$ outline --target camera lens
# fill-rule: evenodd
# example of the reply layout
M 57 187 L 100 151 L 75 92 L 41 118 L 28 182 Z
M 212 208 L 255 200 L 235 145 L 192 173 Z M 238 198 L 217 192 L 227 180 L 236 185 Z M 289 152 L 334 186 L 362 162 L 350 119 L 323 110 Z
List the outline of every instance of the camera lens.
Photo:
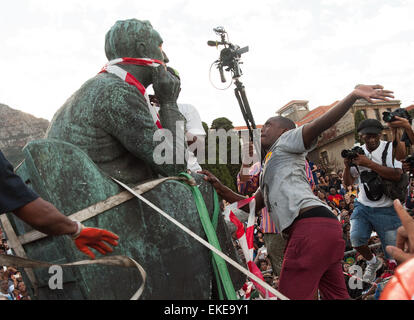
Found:
M 383 112 L 383 120 L 386 122 L 391 122 L 392 118 L 392 116 L 390 112 Z

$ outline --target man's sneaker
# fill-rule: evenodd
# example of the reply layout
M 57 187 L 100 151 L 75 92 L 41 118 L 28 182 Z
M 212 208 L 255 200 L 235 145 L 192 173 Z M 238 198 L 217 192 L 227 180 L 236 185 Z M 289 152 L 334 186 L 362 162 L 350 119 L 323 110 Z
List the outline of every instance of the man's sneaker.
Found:
M 367 263 L 367 267 L 366 268 L 362 279 L 363 281 L 372 282 L 376 279 L 376 272 L 382 267 L 383 263 L 381 259 L 377 258 L 377 259 L 376 263 L 372 264 Z

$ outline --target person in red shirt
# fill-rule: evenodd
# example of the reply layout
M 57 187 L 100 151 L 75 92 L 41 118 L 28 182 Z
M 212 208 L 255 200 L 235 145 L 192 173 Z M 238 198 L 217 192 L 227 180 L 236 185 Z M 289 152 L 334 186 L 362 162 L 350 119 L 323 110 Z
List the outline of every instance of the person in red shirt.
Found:
M 343 196 L 340 194 L 338 194 L 335 188 L 330 188 L 328 198 L 329 202 L 330 201 L 336 202 L 335 203 L 337 207 L 339 206 L 339 202 L 340 200 L 344 200 Z

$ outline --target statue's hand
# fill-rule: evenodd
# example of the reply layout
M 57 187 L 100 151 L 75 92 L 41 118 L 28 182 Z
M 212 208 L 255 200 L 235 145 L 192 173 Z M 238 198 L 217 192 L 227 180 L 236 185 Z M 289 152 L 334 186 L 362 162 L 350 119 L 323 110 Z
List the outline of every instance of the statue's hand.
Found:
M 175 103 L 178 97 L 180 90 L 180 82 L 179 78 L 175 76 L 166 70 L 164 66 L 160 66 L 153 69 L 153 86 L 154 92 L 161 106 L 168 103 Z

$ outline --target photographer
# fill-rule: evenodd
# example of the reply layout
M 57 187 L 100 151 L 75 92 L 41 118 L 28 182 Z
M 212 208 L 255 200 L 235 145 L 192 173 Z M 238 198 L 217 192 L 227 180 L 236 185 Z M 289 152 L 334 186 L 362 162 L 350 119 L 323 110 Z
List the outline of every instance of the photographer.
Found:
M 388 126 L 393 130 L 394 138 L 394 144 L 398 141 L 398 149 L 396 152 L 396 159 L 402 161 L 403 167 L 404 172 L 410 172 L 414 171 L 414 159 L 412 155 L 406 158 L 405 159 L 406 152 L 407 138 L 410 145 L 414 144 L 414 132 L 411 125 L 411 118 L 408 113 L 399 112 L 399 114 L 406 116 L 402 117 L 395 115 L 391 116 L 392 121 L 386 121 Z M 401 134 L 398 129 L 404 129 L 406 138 L 401 138 Z M 410 195 L 411 187 L 408 193 L 408 198 Z M 389 119 L 384 118 L 385 121 Z
M 379 121 L 372 119 L 368 119 L 361 122 L 357 130 L 365 144 L 362 147 L 364 154 L 358 153 L 351 158 L 347 157 L 344 160 L 345 167 L 344 174 L 344 184 L 347 186 L 354 184 L 355 179 L 358 177 L 359 187 L 360 192 L 354 202 L 355 206 L 351 219 L 351 240 L 352 246 L 367 260 L 367 267 L 363 276 L 364 281 L 374 281 L 376 276 L 376 271 L 381 268 L 382 262 L 374 256 L 367 245 L 367 243 L 374 228 L 380 238 L 384 253 L 386 245 L 395 245 L 397 230 L 401 223 L 393 206 L 393 201 L 387 194 L 387 189 L 384 184 L 401 181 L 403 177 L 402 164 L 396 160 L 393 161 L 393 146 L 390 142 L 380 141 L 380 134 L 384 128 Z M 391 259 L 391 258 L 386 252 L 386 258 Z
M 411 125 L 410 120 L 411 122 L 411 117 L 407 114 L 403 117 L 395 115 L 391 117 L 390 121 L 386 121 L 389 119 L 383 119 L 387 122 L 387 126 L 391 128 L 392 129 L 397 129 L 392 131 L 394 132 L 400 128 L 405 130 L 405 132 L 411 144 L 414 144 L 414 132 Z M 396 109 L 399 110 L 401 109 Z

